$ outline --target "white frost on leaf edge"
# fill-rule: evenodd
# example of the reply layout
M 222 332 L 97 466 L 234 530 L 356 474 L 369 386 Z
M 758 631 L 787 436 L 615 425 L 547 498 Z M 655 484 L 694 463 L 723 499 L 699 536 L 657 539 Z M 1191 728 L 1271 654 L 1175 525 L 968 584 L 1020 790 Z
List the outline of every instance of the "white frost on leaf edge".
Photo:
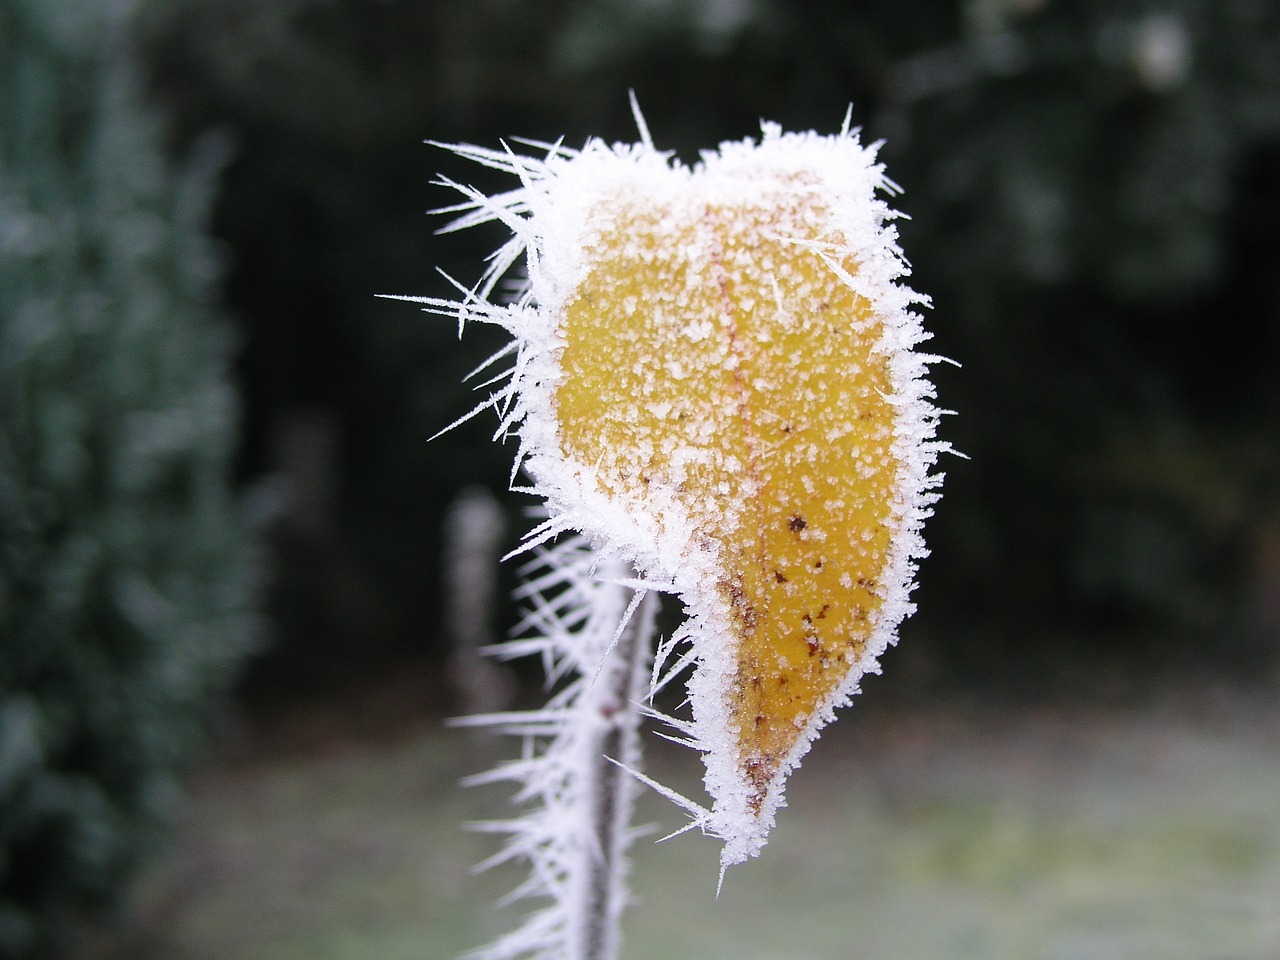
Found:
M 500 325 L 514 337 L 514 361 L 507 378 L 475 412 L 493 406 L 500 416 L 496 437 L 514 434 L 520 441 L 512 476 L 523 466 L 532 483 L 525 490 L 545 501 L 549 518 L 530 533 L 523 549 L 539 548 L 567 531 L 580 532 L 598 549 L 633 563 L 653 587 L 680 596 L 690 617 L 662 651 L 669 658 L 691 644 L 695 669 L 689 683 L 693 722 L 667 718 L 685 742 L 704 754 L 710 810 L 680 797 L 699 829 L 724 840 L 723 866 L 759 854 L 784 798 L 784 784 L 823 726 L 858 692 L 861 675 L 879 672 L 878 658 L 896 639 L 897 625 L 915 609 L 909 599 L 919 559 L 927 555 L 921 534 L 942 477 L 931 472 L 946 443 L 935 440 L 938 414 L 926 367 L 940 358 L 915 351 L 927 337 L 915 308 L 928 302 L 901 282 L 910 270 L 897 244 L 896 214 L 881 197 L 898 191 L 875 159 L 877 145 L 863 146 L 847 120 L 840 134 L 785 133 L 775 124 L 763 124 L 761 138 L 724 143 L 690 168 L 653 147 L 641 122 L 642 143 L 609 145 L 595 138 L 576 151 L 559 144 L 525 144 L 540 153 L 528 155 L 467 145 L 443 145 L 456 153 L 519 178 L 520 187 L 491 197 L 452 181 L 441 181 L 463 194 L 463 201 L 444 211 L 458 214 L 446 231 L 498 220 L 513 236 L 494 253 L 480 284 L 454 300 L 415 298 L 429 310 L 457 318 Z M 560 451 L 552 400 L 558 384 L 559 318 L 590 267 L 585 241 L 598 232 L 611 200 L 628 196 L 668 202 L 698 177 L 698 203 L 749 195 L 759 179 L 797 170 L 814 177 L 846 242 L 843 250 L 812 250 L 829 264 L 834 278 L 871 302 L 884 331 L 878 350 L 888 356 L 896 417 L 892 452 L 899 467 L 894 513 L 898 526 L 885 573 L 883 605 L 861 659 L 814 714 L 770 785 L 758 813 L 750 809 L 723 698 L 734 669 L 732 638 L 722 610 L 702 586 L 719 578 L 711 558 L 692 547 L 679 505 L 673 501 L 648 514 L 602 494 L 589 465 L 570 461 Z M 494 291 L 523 262 L 528 279 L 511 303 L 495 302 Z M 848 254 L 860 264 L 856 277 L 837 265 Z M 661 655 L 653 676 L 664 669 Z

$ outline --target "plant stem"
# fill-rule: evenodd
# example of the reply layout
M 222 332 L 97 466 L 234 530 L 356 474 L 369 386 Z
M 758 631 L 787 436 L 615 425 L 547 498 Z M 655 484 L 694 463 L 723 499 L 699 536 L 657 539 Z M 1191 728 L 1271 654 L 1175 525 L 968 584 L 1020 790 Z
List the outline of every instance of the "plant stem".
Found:
M 582 888 L 579 951 L 580 960 L 615 960 L 620 946 L 620 920 L 626 901 L 627 848 L 631 838 L 630 824 L 636 789 L 635 780 L 619 763 L 635 769 L 640 759 L 641 701 L 647 688 L 649 659 L 658 603 L 656 594 L 649 592 L 640 601 L 603 664 L 589 695 L 594 727 L 583 746 L 588 753 L 589 775 L 584 786 L 584 814 L 591 831 Z

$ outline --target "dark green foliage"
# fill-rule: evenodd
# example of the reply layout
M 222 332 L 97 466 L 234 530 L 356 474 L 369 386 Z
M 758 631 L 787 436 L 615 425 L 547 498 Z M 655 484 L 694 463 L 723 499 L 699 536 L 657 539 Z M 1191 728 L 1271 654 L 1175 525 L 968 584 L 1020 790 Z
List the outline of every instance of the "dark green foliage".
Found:
M 290 494 L 273 531 L 272 611 L 282 623 L 278 648 L 254 675 L 265 681 L 283 677 L 291 687 L 323 686 L 408 652 L 441 655 L 448 639 L 439 626 L 442 513 L 460 488 L 480 481 L 496 491 L 505 487 L 511 452 L 489 442 L 494 420 L 483 417 L 428 444 L 428 437 L 468 411 L 477 398 L 461 380 L 502 342 L 500 336 L 477 328 L 459 343 L 455 326 L 374 296 L 380 293 L 442 292 L 435 263 L 467 278 L 482 260 L 494 235 L 435 244 L 426 210 L 447 201 L 429 182 L 444 152 L 423 146 L 424 137 L 487 137 L 463 112 L 466 106 L 431 93 L 443 75 L 524 68 L 509 54 L 518 37 L 496 37 L 494 50 L 476 48 L 486 28 L 459 3 L 214 3 L 168 0 L 143 8 L 136 26 L 153 68 L 154 87 L 194 133 L 214 126 L 232 132 L 235 148 L 213 225 L 230 250 L 227 296 L 244 333 L 239 368 L 245 385 L 247 431 L 241 464 L 246 475 L 279 475 Z M 505 127 L 520 128 L 523 111 L 512 107 Z
M 1280 227 L 1255 215 L 1280 199 L 1280 16 L 1273 4 L 1177 1 L 1164 4 L 974 4 L 950 41 L 904 58 L 887 74 L 878 118 L 893 138 L 889 162 L 906 185 L 913 222 L 903 231 L 924 288 L 935 294 L 940 350 L 965 362 L 964 371 L 939 373 L 944 400 L 964 413 L 949 425 L 951 438 L 975 460 L 955 468 L 934 541 L 951 559 L 950 588 L 1012 632 L 1050 625 L 1086 629 L 1102 645 L 1120 629 L 1211 642 L 1212 658 L 1254 663 L 1279 651 L 1250 646 L 1262 621 L 1275 615 L 1248 599 L 1265 572 L 1259 558 L 1280 504 L 1280 287 L 1264 281 L 1280 251 Z M 1182 670 L 1171 649 L 1159 659 Z
M 70 920 L 111 903 L 164 820 L 186 764 L 205 733 L 211 699 L 223 689 L 251 642 L 249 525 L 246 512 L 228 489 L 228 465 L 236 415 L 234 395 L 224 377 L 226 338 L 211 322 L 208 298 L 217 266 L 204 226 L 215 169 L 207 162 L 175 177 L 162 154 L 160 131 L 140 106 L 138 88 L 110 45 L 117 27 L 97 4 L 0 0 L 0 957 L 38 956 L 58 940 Z
M 1280 12 L 1264 0 L 1064 3 L 1006 0 L 847 3 L 840 0 L 547 0 L 294 0 L 266 5 L 234 0 L 149 0 L 140 21 L 156 89 L 171 97 L 190 130 L 229 125 L 242 145 L 219 207 L 218 230 L 235 251 L 230 294 L 247 330 L 244 365 L 253 431 L 244 466 L 251 473 L 274 465 L 272 423 L 291 408 L 322 409 L 336 426 L 336 532 L 322 548 L 364 592 L 317 586 L 317 562 L 285 564 L 283 579 L 323 602 L 296 605 L 311 612 L 360 595 L 359 610 L 324 620 L 351 624 L 333 649 L 369 650 L 371 633 L 419 645 L 436 637 L 437 529 L 442 508 L 463 483 L 504 484 L 508 453 L 484 443 L 488 418 L 428 446 L 424 438 L 470 406 L 451 384 L 493 345 L 475 331 L 459 346 L 444 323 L 371 299 L 373 292 L 446 293 L 433 264 L 471 282 L 489 237 L 432 238 L 424 210 L 453 198 L 427 186 L 433 172 L 476 177 L 419 139 L 496 143 L 502 137 L 634 139 L 625 93 L 634 87 L 657 140 L 691 161 L 699 148 L 753 133 L 761 116 L 795 128 L 834 129 L 849 103 L 904 188 L 904 245 L 916 267 L 915 287 L 933 294 L 937 351 L 965 364 L 937 370 L 941 403 L 960 412 L 943 430 L 973 460 L 949 462 L 945 501 L 927 533 L 934 553 L 922 575 L 920 622 L 960 659 L 978 642 L 1024 663 L 1028 636 L 1074 637 L 1068 645 L 1040 645 L 1070 660 L 1084 643 L 1142 636 L 1212 642 L 1212 656 L 1274 654 L 1276 539 L 1280 518 L 1280 293 L 1273 266 L 1280 252 Z M 286 626 L 297 650 L 314 650 L 315 631 Z

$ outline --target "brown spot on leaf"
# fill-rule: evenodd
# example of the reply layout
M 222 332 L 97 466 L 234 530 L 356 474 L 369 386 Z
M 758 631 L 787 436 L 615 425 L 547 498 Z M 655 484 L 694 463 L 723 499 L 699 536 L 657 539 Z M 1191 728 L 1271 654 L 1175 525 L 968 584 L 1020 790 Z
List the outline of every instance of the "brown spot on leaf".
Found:
M 813 619 L 810 614 L 806 613 L 802 616 L 802 627 L 809 657 L 813 657 L 819 652 L 821 644 L 818 632 L 813 623 Z
M 747 757 L 743 765 L 745 776 L 751 787 L 751 794 L 747 801 L 753 815 L 759 816 L 766 794 L 768 786 L 776 770 L 776 763 L 770 755 Z

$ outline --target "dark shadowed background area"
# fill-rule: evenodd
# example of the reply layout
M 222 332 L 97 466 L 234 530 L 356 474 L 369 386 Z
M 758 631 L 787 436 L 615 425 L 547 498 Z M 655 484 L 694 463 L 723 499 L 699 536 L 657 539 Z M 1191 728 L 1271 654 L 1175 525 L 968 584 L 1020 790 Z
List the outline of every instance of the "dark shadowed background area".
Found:
M 944 433 L 971 460 L 947 462 L 946 502 L 932 525 L 910 652 L 963 682 L 1130 654 L 1174 673 L 1195 662 L 1248 669 L 1275 662 L 1280 521 L 1280 284 L 1275 275 L 1280 213 L 1280 29 L 1271 3 L 1062 4 L 1024 0 L 894 4 L 741 0 L 577 2 L 286 0 L 271 3 L 155 1 L 140 5 L 133 25 L 153 102 L 172 118 L 174 156 L 215 130 L 231 150 L 214 202 L 212 229 L 227 257 L 223 302 L 240 335 L 233 375 L 245 401 L 240 478 L 283 477 L 296 493 L 273 530 L 275 649 L 254 673 L 324 680 L 382 660 L 441 653 L 441 513 L 465 484 L 504 490 L 511 449 L 487 443 L 491 417 L 425 442 L 475 401 L 461 378 L 496 346 L 491 331 L 474 330 L 459 344 L 449 323 L 373 298 L 373 293 L 448 294 L 435 266 L 469 283 L 497 234 L 436 236 L 427 210 L 452 199 L 430 182 L 438 172 L 489 188 L 500 184 L 421 140 L 497 145 L 501 137 L 634 139 L 626 92 L 635 89 L 659 144 L 692 161 L 699 148 L 756 133 L 760 117 L 794 128 L 835 129 L 849 104 L 903 189 L 903 240 L 919 289 L 932 295 L 936 350 L 964 365 L 936 369 L 941 404 L 959 412 Z
M 478 400 L 463 377 L 503 344 L 493 330 L 467 330 L 376 294 L 450 295 L 437 267 L 468 284 L 501 236 L 495 230 L 438 236 L 430 210 L 453 201 L 437 174 L 496 190 L 502 181 L 423 141 L 636 139 L 627 93 L 634 89 L 657 144 L 692 162 L 700 149 L 758 133 L 760 119 L 834 132 L 849 108 L 903 190 L 901 236 L 917 289 L 932 296 L 930 349 L 959 363 L 935 368 L 945 437 L 969 459 L 951 458 L 916 596 L 920 609 L 885 662 L 903 703 L 942 694 L 1018 705 L 1066 699 L 1135 702 L 1183 681 L 1273 692 L 1280 659 L 1280 103 L 1280 9 L 1265 0 L 870 2 L 739 0 L 136 0 L 131 4 L 0 0 L 0 372 L 0 657 L 0 798 L 8 805 L 0 861 L 0 955 L 43 942 L 38 926 L 110 899 L 134 861 L 132 819 L 162 819 L 195 742 L 228 697 L 252 718 L 316 704 L 376 703 L 441 717 L 465 698 L 450 673 L 448 508 L 477 485 L 501 497 L 507 548 L 528 524 L 525 499 L 505 493 L 514 445 L 490 442 L 496 419 L 485 414 L 427 442 Z M 98 681 L 127 675 L 98 712 L 77 713 Z M 506 570 L 490 618 L 499 633 L 514 621 Z M 131 481 L 113 463 L 148 464 L 161 465 Z M 35 863 L 44 863 L 40 897 L 25 892 Z M 133 737 L 101 734 L 106 714 Z M 111 755 L 128 740 L 129 764 Z

